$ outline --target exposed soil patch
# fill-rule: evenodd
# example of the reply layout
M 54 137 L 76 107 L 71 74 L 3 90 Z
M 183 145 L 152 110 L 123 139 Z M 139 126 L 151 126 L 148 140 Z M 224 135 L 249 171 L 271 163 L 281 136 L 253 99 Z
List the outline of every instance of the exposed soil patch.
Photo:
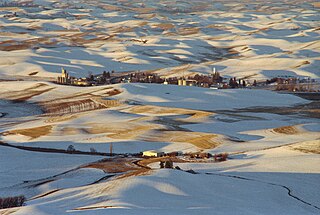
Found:
M 198 34 L 199 32 L 199 28 L 195 27 L 187 27 L 185 28 L 179 28 L 178 30 L 178 34 L 184 36 L 192 35 L 194 34 Z
M 142 168 L 138 166 L 133 163 L 135 161 L 134 159 L 126 158 L 107 158 L 109 159 L 104 159 L 98 162 L 92 163 L 89 164 L 82 167 L 83 168 L 93 168 L 100 169 L 108 173 L 121 173 L 130 171 L 134 170 L 138 170 Z
M 316 140 L 310 141 L 308 141 L 301 143 L 288 146 L 291 149 L 299 151 L 306 153 L 309 153 L 320 154 L 320 139 Z
M 91 99 L 82 99 L 84 100 L 68 101 L 69 102 L 42 104 L 45 113 L 50 114 L 66 114 L 82 112 L 92 110 L 96 110 L 106 108 L 105 106 L 99 103 L 97 103 Z
M 121 132 L 116 132 L 112 134 L 108 135 L 107 136 L 111 138 L 118 139 L 133 139 L 140 135 L 143 135 L 150 130 L 154 129 L 158 126 L 152 125 L 139 125 L 125 130 Z
M 0 211 L 1 213 L 1 215 L 10 215 L 15 213 L 19 211 L 19 208 L 15 207 L 17 208 L 12 208 L 4 209 Z
M 9 131 L 3 133 L 1 134 L 5 136 L 8 135 L 22 135 L 30 137 L 32 139 L 33 139 L 50 134 L 53 127 L 54 126 L 48 125 L 46 126 L 37 127 L 33 128 L 25 129 L 21 129 Z
M 118 100 L 114 100 L 104 99 L 105 96 L 110 97 L 108 96 L 115 95 L 122 92 L 119 90 L 110 88 L 109 86 L 105 88 L 99 89 L 83 93 L 79 93 L 63 97 L 59 97 L 53 100 L 50 100 L 39 103 L 43 109 L 46 115 L 52 115 L 57 116 L 61 115 L 72 114 L 89 111 L 103 109 L 107 108 L 120 106 L 122 103 Z M 64 121 L 67 119 L 59 117 Z M 61 119 L 56 118 L 57 121 Z
M 113 89 L 113 90 L 107 92 L 108 95 L 111 96 L 117 95 L 121 93 L 121 91 L 117 89 Z
M 113 179 L 118 179 L 125 178 L 133 176 L 137 176 L 150 174 L 150 169 L 149 167 L 141 166 L 136 164 L 138 160 L 133 158 L 107 158 L 109 159 L 104 159 L 97 162 L 91 163 L 81 167 L 84 168 L 94 168 L 102 170 L 105 172 L 110 173 L 119 173 L 121 174 L 115 176 Z
M 50 87 L 46 84 L 40 83 L 33 86 L 22 90 L 16 91 L 10 91 L 0 97 L 16 102 L 24 102 L 30 99 L 35 96 L 37 96 L 50 91 L 54 89 L 54 87 Z
M 60 116 L 54 116 L 50 117 L 44 121 L 47 123 L 53 123 L 67 121 L 74 119 L 78 118 L 77 117 L 77 115 L 64 115 Z
M 290 135 L 297 134 L 299 131 L 293 126 L 282 126 L 284 127 L 274 128 L 273 131 L 281 134 L 285 134 Z
M 162 127 L 158 125 L 146 124 L 141 124 L 133 123 L 127 122 L 129 123 L 112 123 L 112 126 L 108 125 L 109 124 L 97 123 L 92 123 L 88 124 L 83 128 L 80 130 L 89 134 L 96 134 L 109 133 L 107 136 L 111 138 L 118 139 L 132 139 L 141 134 L 153 129 L 161 128 Z
M 169 30 L 175 27 L 173 24 L 169 23 L 161 23 L 153 25 L 157 28 L 161 28 L 163 30 Z
M 140 106 L 135 106 L 129 109 L 128 108 L 128 112 L 136 114 L 151 115 L 190 115 L 190 117 L 183 119 L 178 119 L 176 120 L 187 121 L 197 121 L 198 119 L 202 119 L 209 116 L 213 114 L 212 112 L 203 111 L 191 110 L 180 108 L 176 108 L 164 107 L 148 105 L 138 105 Z
M 219 140 L 217 139 L 218 135 L 207 133 L 196 132 L 180 131 L 167 131 L 157 130 L 139 137 L 141 138 L 140 139 L 144 141 L 157 142 L 172 142 L 189 143 L 201 149 L 212 149 L 216 147 L 221 144 Z
M 69 114 L 83 112 L 87 111 L 96 110 L 112 107 L 120 106 L 120 102 L 117 100 L 104 100 L 100 98 L 96 97 L 98 98 L 79 99 L 75 98 L 76 99 L 72 101 L 72 100 L 64 102 L 44 102 L 40 104 L 43 108 L 45 113 L 48 114 L 52 115 Z

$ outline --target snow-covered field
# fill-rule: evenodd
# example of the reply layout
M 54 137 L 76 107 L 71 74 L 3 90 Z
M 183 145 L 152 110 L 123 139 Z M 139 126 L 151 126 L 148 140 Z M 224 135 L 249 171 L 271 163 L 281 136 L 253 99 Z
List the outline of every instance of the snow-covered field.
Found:
M 248 89 L 218 90 L 186 86 L 134 83 L 87 87 L 62 86 L 47 82 L 48 78 L 56 77 L 63 66 L 74 76 L 85 76 L 90 72 L 97 74 L 105 70 L 125 71 L 142 70 L 154 71 L 165 76 L 178 76 L 196 72 L 209 74 L 214 66 L 225 77 L 244 77 L 248 80 L 287 75 L 308 76 L 319 79 L 319 4 L 314 1 L 226 1 L 191 1 L 147 0 L 143 1 L 75 0 L 64 1 L 48 0 L 28 1 L 6 1 L 12 4 L 0 6 L 0 197 L 23 195 L 28 199 L 23 207 L 0 210 L 0 214 L 46 215 L 51 214 L 287 214 L 320 214 L 320 113 L 318 100 L 309 100 L 293 95 L 266 90 Z M 89 152 L 108 153 L 112 145 L 113 153 L 137 153 L 148 150 L 192 152 L 230 153 L 226 162 L 214 162 L 210 159 L 198 161 L 183 158 L 185 162 L 173 161 L 180 169 L 160 169 L 158 160 L 145 164 L 138 162 L 139 158 L 129 157 L 112 158 Z M 33 2 L 32 6 L 14 5 L 18 3 Z M 78 151 L 71 153 L 66 151 L 71 145 Z M 17 16 L 9 17 L 15 12 Z
M 148 84 L 126 84 L 81 88 L 56 85 L 47 82 L 25 81 L 20 83 L 20 89 L 15 88 L 17 81 L 1 82 L 1 112 L 6 113 L 0 118 L 1 126 L 1 141 L 19 147 L 41 148 L 39 152 L 1 146 L 1 163 L 0 168 L 1 196 L 24 194 L 27 198 L 26 206 L 5 210 L 17 214 L 62 214 L 66 213 L 103 214 L 107 212 L 113 214 L 195 214 L 206 213 L 231 214 L 237 209 L 237 214 L 302 214 L 317 214 L 319 210 L 319 188 L 320 171 L 318 163 L 320 162 L 319 150 L 320 142 L 318 109 L 308 109 L 311 101 L 292 95 L 262 90 L 214 90 L 202 88 Z M 150 164 L 153 170 L 144 174 L 115 178 L 108 171 L 104 172 L 99 169 L 83 167 L 88 163 L 100 160 L 103 156 L 50 153 L 42 152 L 45 148 L 64 150 L 70 145 L 83 152 L 88 152 L 93 148 L 99 152 L 108 152 L 111 142 L 115 153 L 134 153 L 155 149 L 166 152 L 177 151 L 190 152 L 203 151 L 212 153 L 229 152 L 231 157 L 228 161 L 220 163 L 173 163 L 183 170 L 160 170 L 157 162 Z M 79 104 L 88 102 L 89 96 L 91 103 L 108 104 L 108 101 L 119 101 L 117 106 L 99 108 L 95 105 L 88 106 Z M 48 113 L 42 111 L 58 102 L 62 108 Z M 116 89 L 121 93 L 110 97 L 108 92 Z M 197 175 L 183 171 L 193 169 Z M 66 103 L 71 109 L 66 109 Z M 21 101 L 16 103 L 9 100 Z
M 74 76 L 85 76 L 89 73 L 98 74 L 105 70 L 114 71 L 152 70 L 164 75 L 185 75 L 189 73 L 210 73 L 215 66 L 223 76 L 253 79 L 262 79 L 280 76 L 308 76 L 312 78 L 319 78 L 319 5 L 314 0 L 302 1 L 258 1 L 248 0 L 244 2 L 221 1 L 151 1 L 97 1 L 74 0 L 68 1 L 34 1 L 34 7 L 0 7 L 0 74 L 7 78 L 25 77 L 38 78 L 56 77 L 63 66 Z M 17 17 L 9 17 L 15 12 Z

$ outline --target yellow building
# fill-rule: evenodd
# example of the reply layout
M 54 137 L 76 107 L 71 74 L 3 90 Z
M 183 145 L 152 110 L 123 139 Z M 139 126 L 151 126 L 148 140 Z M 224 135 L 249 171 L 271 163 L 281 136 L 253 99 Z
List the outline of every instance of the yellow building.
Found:
M 189 80 L 183 79 L 179 79 L 178 81 L 178 85 L 183 86 L 196 86 L 197 81 L 195 80 Z
M 144 157 L 159 157 L 164 156 L 165 153 L 164 152 L 160 152 L 153 150 L 149 150 L 151 151 L 144 151 L 143 154 Z
M 91 85 L 87 80 L 83 79 L 76 79 L 73 81 L 73 85 L 84 86 L 90 86 Z

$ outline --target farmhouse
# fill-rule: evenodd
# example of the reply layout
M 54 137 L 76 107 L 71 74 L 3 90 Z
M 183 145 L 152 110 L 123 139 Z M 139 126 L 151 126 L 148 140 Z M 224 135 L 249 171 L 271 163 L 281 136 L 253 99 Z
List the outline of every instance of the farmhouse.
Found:
M 153 150 L 149 150 L 151 151 L 144 151 L 143 154 L 144 157 L 161 157 L 165 155 L 165 154 L 164 152 L 160 152 Z

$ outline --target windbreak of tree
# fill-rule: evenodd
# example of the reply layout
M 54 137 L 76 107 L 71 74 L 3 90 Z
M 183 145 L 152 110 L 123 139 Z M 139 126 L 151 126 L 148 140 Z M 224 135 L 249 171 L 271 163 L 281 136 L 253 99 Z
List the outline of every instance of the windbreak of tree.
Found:
M 18 196 L 10 197 L 0 198 L 0 209 L 10 208 L 15 207 L 19 207 L 24 205 L 24 203 L 26 200 L 25 196 L 21 195 L 22 196 Z

